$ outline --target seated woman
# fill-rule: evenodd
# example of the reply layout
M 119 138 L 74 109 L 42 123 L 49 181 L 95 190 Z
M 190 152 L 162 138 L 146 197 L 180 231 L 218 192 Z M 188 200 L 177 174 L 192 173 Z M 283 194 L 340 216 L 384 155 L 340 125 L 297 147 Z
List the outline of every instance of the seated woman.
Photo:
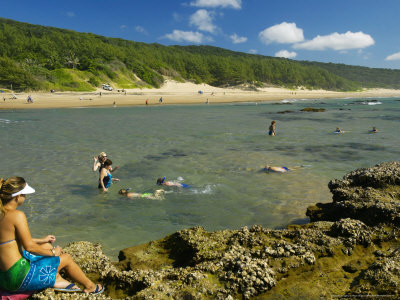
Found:
M 119 195 L 120 194 L 130 198 L 144 198 L 154 200 L 161 200 L 164 193 L 164 190 L 162 189 L 156 190 L 153 195 L 153 193 L 136 193 L 128 192 L 129 189 L 122 189 L 119 191 Z
M 158 178 L 156 183 L 158 184 L 156 185 L 160 185 L 172 187 L 187 188 L 191 187 L 191 186 L 186 184 L 175 181 L 165 181 L 166 177 L 165 176 L 162 178 Z
M 106 192 L 110 186 L 112 181 L 120 181 L 119 179 L 115 178 L 113 178 L 111 173 L 112 167 L 112 161 L 108 159 L 107 158 L 104 162 L 104 167 L 101 169 L 100 174 L 98 188 L 104 190 L 102 191 Z
M 40 239 L 32 239 L 25 214 L 17 208 L 23 204 L 27 195 L 36 192 L 26 182 L 23 177 L 11 177 L 6 180 L 0 178 L 0 288 L 10 292 L 18 292 L 35 291 L 53 287 L 60 290 L 69 291 L 81 291 L 79 288 L 62 278 L 59 274 L 60 270 L 64 269 L 71 279 L 84 286 L 84 293 L 97 294 L 104 292 L 104 288 L 99 284 L 93 283 L 82 271 L 69 254 L 64 254 L 61 247 L 52 248 L 54 247 L 50 244 L 55 241 L 55 237 L 50 235 Z

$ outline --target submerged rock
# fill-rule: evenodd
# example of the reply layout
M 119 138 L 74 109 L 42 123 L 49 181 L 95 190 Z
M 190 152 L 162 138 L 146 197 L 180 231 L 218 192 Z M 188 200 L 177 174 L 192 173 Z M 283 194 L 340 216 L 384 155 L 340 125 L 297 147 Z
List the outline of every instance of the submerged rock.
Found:
M 332 180 L 329 184 L 333 197 L 333 203 L 319 204 L 308 209 L 307 213 L 314 222 L 302 225 L 289 225 L 287 229 L 274 230 L 255 225 L 235 230 L 208 232 L 200 226 L 180 231 L 159 240 L 121 250 L 119 256 L 119 262 L 112 262 L 102 253 L 100 245 L 85 242 L 71 243 L 64 251 L 70 253 L 92 280 L 104 284 L 106 288 L 105 294 L 88 297 L 92 299 L 272 299 L 302 298 L 307 299 L 347 297 L 367 295 L 386 295 L 397 299 L 400 295 L 400 251 L 398 223 L 398 210 L 400 175 L 400 163 L 384 163 L 371 168 L 357 170 L 349 173 L 341 180 Z M 82 299 L 83 293 L 54 293 L 51 288 L 30 297 L 36 299 Z
M 323 108 L 315 108 L 307 107 L 302 109 L 299 111 L 306 112 L 324 112 L 327 110 Z

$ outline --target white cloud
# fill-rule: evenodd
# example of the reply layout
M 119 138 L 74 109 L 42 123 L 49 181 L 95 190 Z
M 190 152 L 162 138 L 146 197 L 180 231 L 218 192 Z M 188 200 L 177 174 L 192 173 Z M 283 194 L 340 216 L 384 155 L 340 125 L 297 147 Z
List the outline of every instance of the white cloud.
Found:
M 122 25 L 121 24 L 120 29 L 126 29 L 127 27 L 127 25 Z
M 398 53 L 395 53 L 386 57 L 385 60 L 389 61 L 394 60 L 400 60 L 400 52 L 396 52 Z
M 232 41 L 234 44 L 243 43 L 247 41 L 247 37 L 242 37 L 238 36 L 236 33 L 230 36 L 230 37 Z
M 215 8 L 217 7 L 226 8 L 241 9 L 242 0 L 195 0 L 190 3 L 191 6 L 202 7 L 210 7 Z
M 141 26 L 137 25 L 139 26 L 135 26 L 135 31 L 143 34 L 148 35 L 148 33 L 146 29 Z
M 70 11 L 66 13 L 68 17 L 75 17 L 75 13 Z
M 329 35 L 323 36 L 318 36 L 311 40 L 296 44 L 297 45 L 292 46 L 297 49 L 316 50 L 327 50 L 329 49 L 341 51 L 340 50 L 358 49 L 368 47 L 375 43 L 373 38 L 369 35 L 362 32 L 356 32 L 354 33 L 349 31 L 343 34 L 340 34 L 336 32 Z
M 275 53 L 275 57 L 291 58 L 295 58 L 297 55 L 297 53 L 295 52 L 290 52 L 286 50 L 281 50 Z
M 257 54 L 258 52 L 258 51 L 254 49 L 250 49 L 248 52 L 248 53 L 253 54 Z
M 173 41 L 180 42 L 186 42 L 200 44 L 204 42 L 209 42 L 213 40 L 209 37 L 205 37 L 202 33 L 190 31 L 173 30 L 173 32 L 169 34 L 166 34 L 165 37 Z
M 217 28 L 213 23 L 213 15 L 206 10 L 202 9 L 200 9 L 190 17 L 190 25 L 196 26 L 199 30 L 205 31 L 208 32 L 213 33 L 215 32 Z
M 303 31 L 302 29 L 297 27 L 295 23 L 291 23 L 283 22 L 283 23 L 275 25 L 271 27 L 267 28 L 259 33 L 259 38 L 263 43 L 268 44 L 275 42 L 276 43 L 295 43 L 300 42 L 304 40 Z

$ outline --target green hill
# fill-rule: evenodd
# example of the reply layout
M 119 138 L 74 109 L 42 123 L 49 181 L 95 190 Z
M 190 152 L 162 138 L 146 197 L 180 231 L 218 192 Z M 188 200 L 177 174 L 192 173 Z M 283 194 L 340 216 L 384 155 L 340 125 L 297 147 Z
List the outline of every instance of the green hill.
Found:
M 89 91 L 101 86 L 102 83 L 108 83 L 117 88 L 158 87 L 163 83 L 165 78 L 170 78 L 180 81 L 192 81 L 196 83 L 205 83 L 215 86 L 233 86 L 243 84 L 250 84 L 254 86 L 275 85 L 291 88 L 301 86 L 311 89 L 342 90 L 355 90 L 365 87 L 383 87 L 400 88 L 400 83 L 396 78 L 400 78 L 400 70 L 375 69 L 338 65 L 309 62 L 300 62 L 287 59 L 248 54 L 209 46 L 165 46 L 158 44 L 149 44 L 62 29 L 36 25 L 0 18 L 0 88 L 7 88 L 12 85 L 14 90 L 32 90 Z

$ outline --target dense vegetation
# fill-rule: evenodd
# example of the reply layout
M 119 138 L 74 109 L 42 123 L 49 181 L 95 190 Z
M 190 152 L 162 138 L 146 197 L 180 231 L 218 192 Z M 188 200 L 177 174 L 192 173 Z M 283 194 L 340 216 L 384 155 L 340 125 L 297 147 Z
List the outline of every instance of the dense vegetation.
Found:
M 400 76 L 400 70 L 373 69 L 340 65 L 340 72 L 330 64 L 299 62 L 286 59 L 241 53 L 210 46 L 165 46 L 158 44 L 148 44 L 114 38 L 109 38 L 89 33 L 80 33 L 68 30 L 29 24 L 0 18 L 0 87 L 7 88 L 12 85 L 15 90 L 40 89 L 73 90 L 77 91 L 92 90 L 104 83 L 111 83 L 117 88 L 150 87 L 159 87 L 167 77 L 180 81 L 189 80 L 198 83 L 205 83 L 216 86 L 227 86 L 249 84 L 255 87 L 269 84 L 290 87 L 302 86 L 310 89 L 319 88 L 330 90 L 356 90 L 364 86 L 389 87 L 400 87 L 398 82 L 389 77 L 379 76 L 384 73 Z

